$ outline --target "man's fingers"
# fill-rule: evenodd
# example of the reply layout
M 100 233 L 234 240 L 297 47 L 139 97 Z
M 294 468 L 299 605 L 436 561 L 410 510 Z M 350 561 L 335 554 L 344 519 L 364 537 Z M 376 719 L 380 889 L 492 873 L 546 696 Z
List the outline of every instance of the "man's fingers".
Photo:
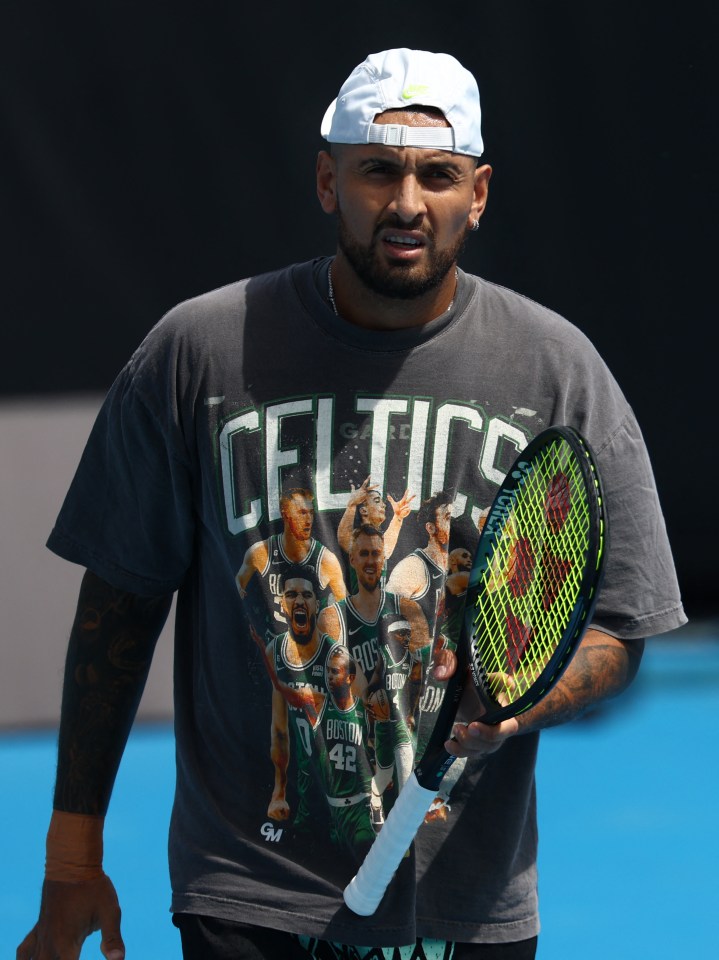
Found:
M 454 727 L 452 740 L 448 741 L 445 745 L 449 752 L 457 756 L 479 756 L 491 754 L 496 750 L 510 737 L 515 735 L 519 729 L 518 721 L 514 718 L 510 718 L 495 725 L 487 725 L 474 721 L 467 723 L 458 722 Z
M 120 931 L 121 912 L 115 888 L 108 876 L 103 873 L 98 877 L 75 882 L 44 879 L 39 921 L 16 950 L 16 960 L 79 960 L 83 943 L 90 934 L 99 930 L 102 938 L 101 949 L 106 960 L 125 960 L 125 948 Z
M 61 936 L 57 938 L 52 937 L 48 940 L 45 936 L 41 940 L 38 934 L 38 926 L 37 924 L 17 948 L 16 955 L 16 960 L 63 960 L 79 960 L 81 946 L 73 941 L 70 945 L 65 943 L 65 938 Z M 123 954 L 108 960 L 124 960 L 124 951 Z
M 124 960 L 125 956 L 125 948 L 120 929 L 121 912 L 118 904 L 116 905 L 108 911 L 109 916 L 101 921 L 101 951 L 106 960 Z
M 37 940 L 37 924 L 25 938 L 18 947 L 16 953 L 16 960 L 32 960 Z
M 107 960 L 124 960 L 125 956 L 125 946 L 118 932 L 117 936 L 113 936 L 108 940 L 103 939 L 101 943 L 101 951 Z

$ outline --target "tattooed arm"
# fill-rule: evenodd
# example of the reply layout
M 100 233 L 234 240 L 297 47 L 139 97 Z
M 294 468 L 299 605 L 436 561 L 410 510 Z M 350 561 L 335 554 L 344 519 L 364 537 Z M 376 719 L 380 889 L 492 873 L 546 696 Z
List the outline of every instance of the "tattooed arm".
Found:
M 58 753 L 58 764 L 54 803 L 55 810 L 94 815 L 105 815 L 121 757 L 144 689 L 156 643 L 170 609 L 172 595 L 147 598 L 118 590 L 88 570 L 83 579 L 66 659 Z
M 147 678 L 156 642 L 170 609 L 172 595 L 148 598 L 120 591 L 87 570 L 82 582 L 77 609 L 68 647 L 63 690 L 54 809 L 48 833 L 46 871 L 38 923 L 17 950 L 17 960 L 48 960 L 60 956 L 77 956 L 79 945 L 94 930 L 102 931 L 102 953 L 110 960 L 121 960 L 126 955 L 120 932 L 120 912 L 114 887 L 102 869 L 102 829 L 117 771 Z
M 571 721 L 598 704 L 623 692 L 635 678 L 643 654 L 644 640 L 629 641 L 617 639 L 591 628 L 585 635 L 578 650 L 558 684 L 539 704 L 519 716 L 490 727 L 473 721 L 466 726 L 458 726 L 455 731 L 456 743 L 448 744 L 448 749 L 457 755 L 479 755 L 493 752 L 510 736 L 539 730 Z M 472 705 L 462 704 L 466 717 L 471 715 Z M 472 685 L 468 683 L 466 694 L 476 698 Z
M 569 722 L 593 707 L 622 693 L 633 681 L 638 671 L 644 648 L 644 640 L 623 641 L 590 628 L 584 637 L 574 657 L 561 680 L 550 694 L 535 707 L 518 717 L 520 732 L 529 732 Z

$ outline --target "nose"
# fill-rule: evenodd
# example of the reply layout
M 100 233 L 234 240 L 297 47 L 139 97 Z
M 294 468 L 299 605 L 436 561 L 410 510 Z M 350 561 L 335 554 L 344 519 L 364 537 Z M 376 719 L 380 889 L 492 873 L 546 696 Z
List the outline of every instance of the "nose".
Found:
M 414 173 L 409 173 L 398 180 L 394 197 L 390 207 L 391 211 L 395 213 L 401 222 L 409 224 L 426 213 L 426 207 L 422 187 Z

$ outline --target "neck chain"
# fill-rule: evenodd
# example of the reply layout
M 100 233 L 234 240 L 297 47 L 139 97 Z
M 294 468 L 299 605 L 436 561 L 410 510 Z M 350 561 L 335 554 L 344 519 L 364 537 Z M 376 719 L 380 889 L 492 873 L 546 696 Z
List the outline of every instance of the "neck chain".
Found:
M 328 271 L 328 298 L 333 309 L 334 314 L 338 317 L 340 316 L 336 304 L 332 276 L 332 263 L 331 261 Z M 448 306 L 444 312 L 449 312 L 452 308 L 454 303 L 455 297 L 453 297 Z M 455 286 L 458 281 L 458 271 L 455 267 Z M 455 296 L 456 294 L 456 285 L 455 287 Z
M 328 296 L 335 315 L 339 317 L 339 315 L 335 300 L 333 284 L 332 277 L 332 262 L 328 269 Z

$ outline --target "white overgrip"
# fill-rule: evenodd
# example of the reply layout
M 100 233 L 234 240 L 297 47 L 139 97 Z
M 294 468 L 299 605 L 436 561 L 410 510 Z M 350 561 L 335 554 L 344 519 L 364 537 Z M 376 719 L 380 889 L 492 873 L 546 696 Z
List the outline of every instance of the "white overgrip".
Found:
M 436 791 L 421 787 L 413 773 L 403 787 L 388 817 L 356 875 L 344 890 L 344 900 L 348 907 L 358 915 L 369 916 L 375 912 L 402 859 L 410 846 L 436 795 Z

